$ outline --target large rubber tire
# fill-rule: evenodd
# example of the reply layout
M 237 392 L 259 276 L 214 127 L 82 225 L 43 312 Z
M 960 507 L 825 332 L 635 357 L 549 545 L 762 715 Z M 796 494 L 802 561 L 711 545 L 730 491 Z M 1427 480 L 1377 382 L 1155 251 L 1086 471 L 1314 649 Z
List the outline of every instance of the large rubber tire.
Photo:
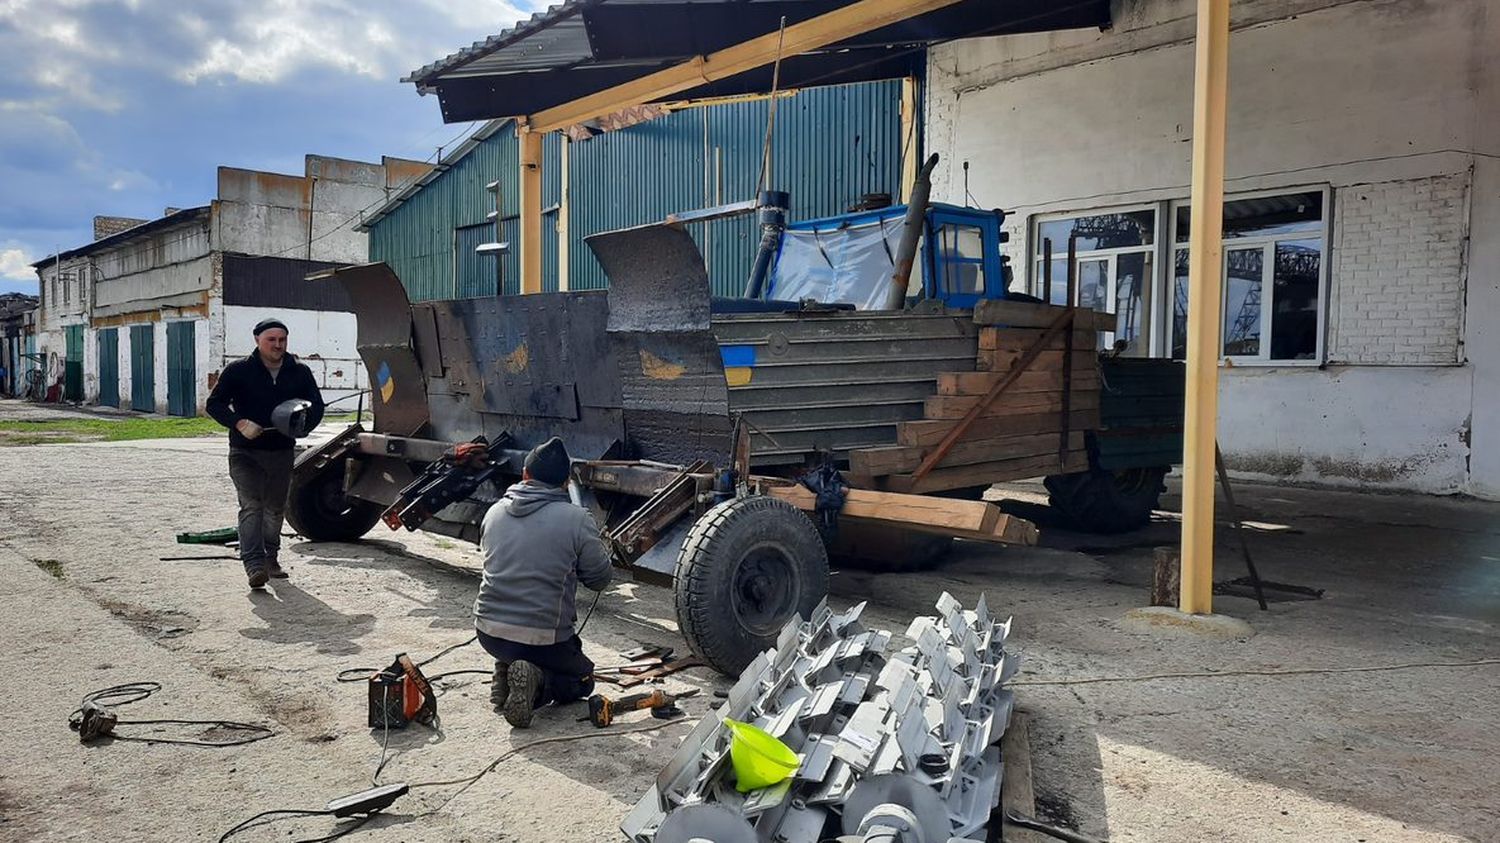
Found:
M 750 496 L 720 503 L 702 516 L 691 528 L 678 558 L 674 584 L 676 613 L 679 627 L 692 651 L 726 676 L 738 675 L 758 653 L 773 646 L 785 623 L 800 615 L 805 620 L 828 593 L 829 565 L 824 545 L 813 523 L 796 506 L 767 496 Z
M 826 540 L 829 558 L 833 565 L 882 573 L 910 572 L 928 570 L 934 567 L 952 550 L 953 537 L 929 534 L 880 524 L 853 524 L 846 520 L 840 523 L 834 535 Z
M 1076 527 L 1087 532 L 1106 534 L 1129 532 L 1147 525 L 1165 487 L 1163 480 L 1168 470 L 1165 466 L 1117 471 L 1094 471 L 1072 474 L 1047 476 L 1044 481 L 1051 505 L 1060 512 Z
M 306 477 L 294 477 L 290 491 L 286 512 L 287 521 L 298 534 L 313 541 L 354 541 L 366 534 L 379 520 L 382 510 L 377 504 L 346 496 L 343 489 L 346 461 L 341 459 Z

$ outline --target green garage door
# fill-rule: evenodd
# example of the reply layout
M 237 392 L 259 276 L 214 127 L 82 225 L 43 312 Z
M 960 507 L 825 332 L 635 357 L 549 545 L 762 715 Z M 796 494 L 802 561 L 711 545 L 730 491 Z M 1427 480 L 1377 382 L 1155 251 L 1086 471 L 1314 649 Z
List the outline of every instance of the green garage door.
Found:
M 155 413 L 154 370 L 154 324 L 131 326 L 130 331 L 131 382 L 131 409 L 148 413 Z
M 196 397 L 195 393 L 196 371 L 194 321 L 167 323 L 168 414 L 178 416 L 191 417 L 196 415 Z
M 65 326 L 66 357 L 65 362 L 64 401 L 83 401 L 83 325 Z
M 119 384 L 118 333 L 117 328 L 107 328 L 99 331 L 97 335 L 99 363 L 99 404 L 117 408 L 120 402 Z

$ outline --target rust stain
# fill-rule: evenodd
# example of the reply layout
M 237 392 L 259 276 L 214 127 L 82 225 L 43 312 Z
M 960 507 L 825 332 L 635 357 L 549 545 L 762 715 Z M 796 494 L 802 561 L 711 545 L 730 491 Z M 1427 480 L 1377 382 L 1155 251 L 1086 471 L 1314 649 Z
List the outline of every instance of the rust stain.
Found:
M 529 369 L 529 347 L 523 342 L 513 351 L 502 360 L 502 364 L 507 371 L 513 374 L 519 374 Z
M 639 353 L 643 374 L 648 378 L 655 380 L 678 380 L 686 373 L 686 366 L 665 360 L 642 348 Z
M 215 388 L 219 379 L 220 373 L 219 371 L 210 371 L 207 376 L 207 388 L 211 391 Z

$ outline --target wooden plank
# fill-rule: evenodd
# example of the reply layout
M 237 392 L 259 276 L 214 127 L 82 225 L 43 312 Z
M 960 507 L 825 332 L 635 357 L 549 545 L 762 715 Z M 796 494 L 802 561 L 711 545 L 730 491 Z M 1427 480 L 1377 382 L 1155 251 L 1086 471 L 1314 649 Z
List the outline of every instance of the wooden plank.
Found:
M 865 489 L 849 489 L 839 517 L 906 528 L 918 531 L 991 542 L 1034 545 L 1037 539 L 1036 526 L 1030 522 L 1002 512 L 995 505 L 980 501 L 968 501 Z M 790 503 L 807 512 L 815 512 L 816 496 L 801 484 L 766 488 L 766 493 Z
M 1061 433 L 1061 418 L 1057 412 L 1047 413 L 1032 413 L 1001 417 L 981 418 L 972 425 L 970 434 L 977 439 L 996 439 L 1014 435 L 1048 433 L 1055 437 Z M 929 447 L 938 444 L 956 422 L 949 420 L 920 420 L 899 423 L 897 439 L 899 445 Z M 1076 430 L 1096 429 L 1099 425 L 1097 410 L 1077 410 L 1069 415 L 1069 428 Z
M 981 371 L 1005 372 L 1015 365 L 1024 353 L 1022 350 L 980 349 L 976 357 L 976 368 Z M 1041 352 L 1033 363 L 1028 367 L 1028 371 L 1057 371 L 1061 369 L 1065 354 L 1060 345 L 1056 348 Z M 1072 357 L 1075 372 L 1098 369 L 1098 353 L 1095 349 L 1093 343 L 1089 342 L 1075 348 Z
M 937 377 L 937 395 L 984 395 L 1005 373 L 991 372 L 980 372 L 940 373 Z M 1054 392 L 1062 389 L 1063 378 L 1060 371 L 1028 371 L 1022 373 L 1009 390 L 1010 393 Z M 1089 368 L 1074 369 L 1073 386 L 1075 390 L 1098 390 L 1100 383 L 1098 371 L 1090 364 Z
M 1054 474 L 1072 473 L 1087 470 L 1089 464 L 1087 453 L 1083 451 L 1069 451 L 1061 463 L 1056 452 L 1046 456 L 1028 457 L 952 468 L 936 469 L 918 480 L 909 474 L 890 475 L 879 482 L 882 488 L 897 492 L 919 495 Z
M 1013 350 L 1022 351 L 1032 346 L 1041 335 L 1041 330 L 1010 328 L 990 328 L 980 328 L 978 340 L 980 350 Z M 1097 347 L 1097 333 L 1093 331 L 1074 330 L 1074 349 L 1092 349 Z M 1065 336 L 1060 333 L 1045 345 L 1043 349 L 1058 350 L 1065 348 Z
M 984 408 L 981 417 L 990 417 L 1036 413 L 1062 410 L 1062 392 L 1058 391 L 1032 393 L 1010 396 Z M 936 420 L 962 418 L 983 400 L 983 396 L 962 396 L 934 395 L 924 401 L 924 418 Z M 1099 393 L 1095 390 L 1074 390 L 1072 396 L 1072 410 L 1098 409 L 1099 405 Z
M 982 325 L 997 325 L 1011 327 L 1044 328 L 1051 324 L 1065 308 L 1060 306 L 1038 303 L 1003 300 L 982 300 L 975 305 L 973 318 L 975 323 Z M 1116 315 L 1077 307 L 1074 318 L 1076 327 L 1098 331 L 1113 331 L 1117 326 Z
M 1001 757 L 1003 768 L 1000 807 L 1029 817 L 1036 817 L 1029 728 L 1029 715 L 1023 711 L 1015 711 L 1001 741 Z M 1052 838 L 1035 831 L 1007 825 L 1004 829 L 1003 838 L 1006 843 L 1052 843 Z M 1004 821 L 1002 816 L 992 819 L 992 826 Z
M 944 466 L 957 466 L 989 462 L 1020 457 L 1038 456 L 1056 452 L 1060 441 L 1060 433 L 1042 433 L 991 439 L 965 439 L 954 446 L 944 461 Z M 909 473 L 919 467 L 925 448 L 912 446 L 889 446 L 849 451 L 851 470 L 856 476 L 878 477 L 892 474 Z M 1085 448 L 1083 432 L 1076 430 L 1069 436 L 1068 447 L 1071 451 Z

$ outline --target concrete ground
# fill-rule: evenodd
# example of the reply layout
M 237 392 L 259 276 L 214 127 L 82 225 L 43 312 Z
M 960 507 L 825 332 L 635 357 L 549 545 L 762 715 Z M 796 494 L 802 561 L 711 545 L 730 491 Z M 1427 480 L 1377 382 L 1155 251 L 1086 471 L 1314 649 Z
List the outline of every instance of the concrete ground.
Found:
M 1327 589 L 1322 601 L 1276 601 L 1265 613 L 1243 598 L 1220 597 L 1217 610 L 1250 621 L 1257 635 L 1228 642 L 1133 630 L 1121 618 L 1147 601 L 1152 546 L 1174 542 L 1175 522 L 1168 512 L 1144 532 L 1109 539 L 1071 533 L 1049 524 L 1031 485 L 1009 490 L 1043 524 L 1043 545 L 1028 549 L 964 545 L 935 571 L 897 576 L 844 570 L 832 580 L 836 608 L 869 598 L 867 619 L 898 631 L 947 589 L 968 604 L 981 593 L 1016 620 L 1011 640 L 1026 658 L 1017 693 L 1029 715 L 1039 813 L 1115 841 L 1434 841 L 1500 839 L 1500 665 L 1345 672 L 1349 669 L 1500 658 L 1500 506 L 1470 500 L 1321 491 L 1242 484 L 1236 490 L 1255 525 L 1249 541 L 1264 578 Z M 365 687 L 333 681 L 341 668 L 383 666 L 401 651 L 421 658 L 468 638 L 478 559 L 473 548 L 426 535 L 375 531 L 360 544 L 322 544 L 286 539 L 291 579 L 251 594 L 235 560 L 161 560 L 165 556 L 212 557 L 223 550 L 175 544 L 175 533 L 233 525 L 236 516 L 222 441 L 216 438 L 0 448 L 0 611 L 10 672 L 7 727 L 0 729 L 0 840 L 211 840 L 260 810 L 313 807 L 371 784 L 384 735 L 365 726 Z M 419 788 L 348 839 L 399 841 L 564 841 L 620 839 L 614 827 L 685 734 L 683 723 L 647 733 L 601 731 L 576 722 L 581 706 L 545 711 L 531 731 L 514 733 L 489 709 L 484 675 L 439 679 L 441 726 L 392 732 L 381 782 L 441 781 L 473 775 L 502 753 L 539 738 L 584 734 L 587 739 L 523 749 L 475 784 Z M 89 690 L 139 679 L 162 683 L 161 693 L 119 710 L 122 718 L 230 719 L 270 725 L 274 738 L 228 750 L 115 741 L 82 746 L 66 726 L 69 713 Z M 602 664 L 641 642 L 685 647 L 675 630 L 670 591 L 625 581 L 607 589 L 585 633 L 589 653 Z M 339 829 L 329 818 L 303 818 L 254 829 L 234 840 L 298 840 Z M 684 707 L 701 714 L 724 682 L 700 670 L 678 675 L 667 687 L 706 689 Z M 428 672 L 489 667 L 472 645 L 441 659 Z M 1243 573 L 1227 532 L 1219 554 L 1221 579 Z M 1277 676 L 1243 674 L 1294 669 L 1330 671 Z M 1142 678 L 1164 673 L 1205 673 L 1209 678 Z

